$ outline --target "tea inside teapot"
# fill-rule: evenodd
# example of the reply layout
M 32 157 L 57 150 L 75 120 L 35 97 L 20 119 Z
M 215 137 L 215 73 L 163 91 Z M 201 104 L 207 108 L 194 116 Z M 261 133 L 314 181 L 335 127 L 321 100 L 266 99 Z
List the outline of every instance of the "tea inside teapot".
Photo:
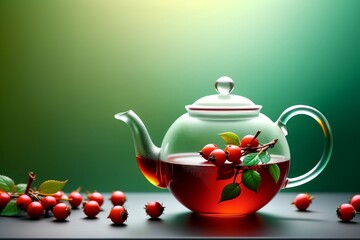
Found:
M 282 187 L 285 182 L 289 169 L 289 160 L 277 155 L 271 156 L 270 162 L 257 167 L 257 172 L 261 177 L 261 185 L 260 183 L 257 192 L 245 187 L 239 187 L 241 192 L 238 197 L 227 201 L 220 202 L 222 193 L 227 185 L 231 184 L 235 175 L 234 168 L 230 164 L 226 164 L 221 168 L 203 159 L 199 154 L 193 153 L 183 154 L 174 154 L 168 157 L 168 161 L 160 161 L 158 174 L 154 176 L 151 175 L 152 171 L 145 171 L 145 176 L 149 179 L 162 179 L 160 186 L 168 188 L 183 205 L 195 212 L 202 213 L 213 213 L 234 214 L 239 215 L 253 213 L 267 204 L 276 194 Z M 274 164 L 278 165 L 280 173 L 279 180 L 275 182 L 269 170 Z M 149 166 L 149 161 L 138 156 L 137 160 L 141 169 L 147 169 Z M 243 173 L 241 171 L 237 176 L 237 183 L 242 177 Z M 219 179 L 219 176 L 223 176 L 227 179 Z

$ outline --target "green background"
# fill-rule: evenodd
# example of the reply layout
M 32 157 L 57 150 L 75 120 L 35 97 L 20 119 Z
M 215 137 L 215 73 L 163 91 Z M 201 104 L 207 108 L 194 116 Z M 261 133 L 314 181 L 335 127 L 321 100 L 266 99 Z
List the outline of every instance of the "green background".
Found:
M 360 1 L 340 0 L 269 1 L 209 0 L 179 1 L 159 0 L 117 1 L 109 0 L 33 1 L 0 1 L 0 174 L 11 176 L 17 182 L 26 182 L 28 172 L 33 171 L 38 175 L 34 187 L 46 179 L 69 180 L 64 190 L 69 191 L 81 186 L 83 190 L 110 191 L 116 189 L 127 191 L 168 191 L 155 188 L 143 178 L 136 164 L 131 132 L 125 124 L 114 119 L 114 114 L 131 109 L 139 115 L 146 125 L 155 143 L 159 145 L 171 124 L 186 111 L 184 107 L 203 96 L 215 93 L 213 85 L 216 79 L 225 75 L 231 77 L 236 83 L 233 93 L 244 96 L 263 106 L 262 112 L 275 121 L 284 109 L 296 104 L 305 104 L 315 107 L 326 116 L 332 127 L 334 138 L 333 155 L 326 169 L 314 180 L 304 185 L 283 191 L 360 191 L 359 177 L 360 93 Z M 322 131 L 313 119 L 299 116 L 288 123 L 288 139 L 292 155 L 290 178 L 311 170 L 320 157 L 323 145 Z

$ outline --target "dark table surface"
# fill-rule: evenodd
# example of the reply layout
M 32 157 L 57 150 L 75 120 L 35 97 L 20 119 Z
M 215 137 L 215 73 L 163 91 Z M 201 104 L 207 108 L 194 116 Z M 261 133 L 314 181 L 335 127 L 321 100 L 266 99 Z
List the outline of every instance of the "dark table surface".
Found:
M 360 213 L 351 222 L 343 223 L 336 217 L 336 208 L 342 203 L 347 202 L 354 193 L 311 193 L 315 198 L 306 212 L 297 211 L 294 205 L 290 204 L 297 193 L 286 193 L 280 192 L 270 203 L 261 209 L 255 214 L 245 217 L 234 217 L 230 218 L 208 217 L 195 214 L 184 207 L 169 193 L 126 193 L 128 199 L 124 206 L 129 212 L 128 221 L 122 226 L 115 226 L 107 217 L 112 206 L 110 201 L 106 200 L 98 217 L 94 219 L 87 219 L 81 209 L 75 209 L 65 222 L 56 222 L 52 216 L 42 218 L 38 220 L 30 220 L 25 213 L 18 217 L 0 217 L 0 238 L 111 238 L 222 238 L 335 238 L 360 238 Z M 163 215 L 157 220 L 151 220 L 144 211 L 144 205 L 151 201 L 159 201 L 166 207 Z M 104 194 L 105 199 L 109 199 L 109 194 Z

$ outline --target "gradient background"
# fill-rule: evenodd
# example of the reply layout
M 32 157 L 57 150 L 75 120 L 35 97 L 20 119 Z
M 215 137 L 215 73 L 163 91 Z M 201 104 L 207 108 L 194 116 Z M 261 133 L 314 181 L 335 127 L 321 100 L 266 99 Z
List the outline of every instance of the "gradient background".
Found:
M 297 104 L 311 105 L 321 111 L 331 124 L 334 137 L 334 151 L 327 168 L 314 180 L 302 186 L 283 191 L 355 191 L 360 192 L 359 174 L 360 96 L 360 1 L 340 0 L 268 1 L 196 0 L 192 1 L 156 0 L 97 1 L 91 0 L 33 1 L 0 1 L 0 174 L 11 176 L 16 182 L 26 182 L 28 171 L 34 171 L 37 175 L 36 186 L 46 179 L 69 180 L 64 190 L 69 191 L 81 186 L 83 190 L 111 191 L 115 189 L 126 191 L 168 191 L 156 189 L 142 177 L 135 160 L 134 148 L 130 131 L 125 124 L 114 119 L 113 114 L 132 109 L 142 118 L 156 144 L 160 145 L 163 137 L 171 124 L 186 111 L 184 107 L 203 96 L 215 93 L 213 85 L 217 78 L 224 75 L 231 77 L 236 83 L 233 93 L 244 96 L 263 106 L 262 112 L 274 121 L 287 107 Z M 322 131 L 313 119 L 301 116 L 290 121 L 288 139 L 292 153 L 291 178 L 309 171 L 320 157 L 323 145 Z

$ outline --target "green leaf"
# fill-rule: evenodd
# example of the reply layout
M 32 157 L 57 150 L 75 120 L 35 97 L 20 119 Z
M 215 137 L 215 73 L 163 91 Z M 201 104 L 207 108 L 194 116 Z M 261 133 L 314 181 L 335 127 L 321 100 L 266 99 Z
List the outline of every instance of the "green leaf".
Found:
M 18 194 L 23 194 L 25 192 L 27 184 L 22 183 L 20 184 L 15 185 L 12 191 L 13 193 Z
M 267 163 L 271 160 L 271 156 L 270 155 L 267 151 L 263 152 L 259 155 L 260 160 L 263 164 Z
M 275 182 L 276 183 L 278 182 L 280 175 L 280 169 L 277 164 L 271 164 L 269 167 L 269 171 L 271 175 Z
M 265 164 L 266 163 L 268 163 L 271 159 L 271 157 L 269 153 L 267 152 L 263 152 L 258 155 L 258 153 L 251 153 L 246 155 L 243 160 L 243 165 L 246 166 L 252 166 L 257 165 L 260 161 Z
M 58 191 L 62 190 L 63 186 L 66 184 L 67 180 L 65 181 L 48 180 L 44 182 L 40 185 L 40 186 L 38 190 L 39 193 L 43 195 L 51 195 L 57 192 Z
M 240 144 L 240 140 L 239 138 L 235 133 L 231 132 L 225 132 L 218 135 L 222 136 L 221 137 L 226 143 L 227 144 L 239 146 Z
M 233 166 L 219 166 L 217 172 L 217 179 L 215 180 L 225 180 L 233 177 L 235 173 L 235 170 Z
M 21 209 L 17 207 L 16 200 L 11 200 L 5 207 L 5 208 L 1 211 L 0 216 L 15 216 L 20 214 L 21 210 Z
M 2 190 L 6 192 L 11 192 L 14 186 L 14 181 L 10 178 L 6 176 L 2 175 L 0 175 L 0 190 Z
M 239 196 L 241 191 L 240 187 L 238 183 L 230 183 L 223 188 L 220 201 L 218 202 L 220 203 L 224 201 L 230 200 L 235 198 Z
M 243 161 L 243 165 L 246 166 L 252 166 L 257 165 L 260 161 L 260 159 L 258 155 L 256 154 L 258 153 L 249 153 L 251 154 L 247 154 L 244 158 Z
M 246 187 L 255 192 L 258 192 L 258 189 L 261 181 L 261 177 L 259 173 L 257 171 L 250 169 L 244 172 L 242 176 L 242 181 L 245 187 Z

